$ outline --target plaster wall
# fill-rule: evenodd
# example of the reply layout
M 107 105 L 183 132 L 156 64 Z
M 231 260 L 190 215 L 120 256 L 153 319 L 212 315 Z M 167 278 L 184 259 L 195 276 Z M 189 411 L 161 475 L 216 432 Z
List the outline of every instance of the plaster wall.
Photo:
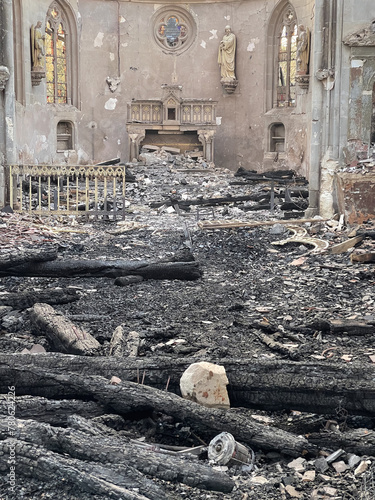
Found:
M 17 119 L 16 134 L 17 161 L 45 163 L 93 163 L 115 157 L 127 161 L 129 155 L 126 128 L 126 105 L 133 99 L 161 99 L 162 93 L 161 84 L 177 84 L 182 86 L 182 97 L 217 100 L 217 130 L 215 140 L 215 162 L 218 166 L 235 170 L 240 166 L 260 171 L 264 168 L 294 168 L 301 175 L 309 175 L 309 91 L 298 91 L 296 108 L 274 109 L 267 104 L 267 96 L 272 90 L 272 71 L 275 52 L 270 49 L 270 25 L 287 2 L 251 0 L 236 2 L 193 2 L 187 5 L 177 4 L 190 12 L 196 26 L 193 43 L 187 50 L 179 54 L 167 53 L 156 44 L 153 35 L 153 17 L 156 10 L 168 5 L 143 2 L 129 2 L 106 0 L 84 0 L 70 3 L 76 21 L 79 47 L 76 66 L 72 69 L 78 73 L 79 97 L 76 106 L 46 104 L 45 79 L 38 87 L 32 87 L 30 77 L 29 28 L 39 20 L 44 24 L 49 2 L 42 0 L 27 0 L 22 3 L 23 15 L 22 36 L 25 49 L 25 103 L 17 102 Z M 236 68 L 238 86 L 234 94 L 226 94 L 220 83 L 220 72 L 217 62 L 218 46 L 228 23 L 237 37 Z M 283 158 L 264 166 L 265 157 L 269 149 L 269 125 L 280 120 L 286 127 L 286 153 Z M 74 125 L 74 151 L 56 153 L 56 128 L 58 120 L 70 120 Z M 299 24 L 303 23 L 311 29 L 314 2 L 309 0 L 296 0 L 293 4 Z M 107 77 L 119 82 L 112 93 L 106 81 Z

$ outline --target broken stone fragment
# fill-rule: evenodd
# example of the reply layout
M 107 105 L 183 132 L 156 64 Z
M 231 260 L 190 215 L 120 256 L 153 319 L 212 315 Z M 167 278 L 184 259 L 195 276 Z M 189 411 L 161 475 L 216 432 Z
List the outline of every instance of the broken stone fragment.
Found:
M 300 457 L 287 464 L 289 465 L 288 466 L 288 468 L 294 469 L 297 472 L 303 472 L 305 471 L 306 459 Z
M 302 492 L 298 492 L 295 487 L 294 487 L 291 485 L 287 485 L 285 488 L 286 492 L 287 492 L 289 497 L 292 498 L 302 498 L 303 495 Z
M 354 474 L 355 476 L 363 474 L 368 468 L 369 464 L 371 464 L 371 461 L 369 460 L 362 460 L 356 469 L 355 468 Z
M 305 482 L 311 482 L 315 480 L 315 478 L 316 474 L 314 470 L 309 470 L 305 472 L 302 478 L 302 481 Z
M 341 473 L 346 471 L 349 467 L 348 466 L 344 461 L 333 462 L 332 466 L 336 471 L 337 473 Z
M 180 380 L 180 388 L 182 397 L 196 402 L 204 406 L 212 408 L 230 408 L 230 404 L 227 389 L 228 379 L 226 375 L 225 368 L 222 366 L 207 362 L 200 362 L 190 365 L 184 372 Z

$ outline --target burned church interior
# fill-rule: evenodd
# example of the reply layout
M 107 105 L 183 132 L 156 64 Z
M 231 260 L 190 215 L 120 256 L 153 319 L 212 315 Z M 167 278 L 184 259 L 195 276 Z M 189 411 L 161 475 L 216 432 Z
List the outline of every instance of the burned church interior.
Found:
M 0 4 L 0 474 L 1 499 L 210 499 L 221 500 L 356 499 L 375 499 L 375 294 L 375 2 L 371 0 L 205 0 L 152 2 L 148 0 L 2 0 Z

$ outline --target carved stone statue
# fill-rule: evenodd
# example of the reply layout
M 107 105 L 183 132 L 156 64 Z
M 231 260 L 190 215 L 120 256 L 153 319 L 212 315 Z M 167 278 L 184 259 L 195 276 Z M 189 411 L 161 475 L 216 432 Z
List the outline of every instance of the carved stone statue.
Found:
M 299 32 L 297 42 L 297 75 L 307 75 L 308 73 L 309 58 L 310 50 L 310 34 L 309 30 L 302 25 L 299 25 Z
M 35 71 L 39 71 L 44 70 L 45 47 L 44 45 L 45 35 L 43 34 L 41 28 L 42 24 L 39 20 L 34 28 L 33 24 L 31 27 L 31 41 L 32 63 L 32 69 Z
M 236 42 L 236 38 L 234 34 L 231 30 L 231 26 L 225 26 L 225 34 L 222 39 L 219 46 L 218 61 L 221 71 L 221 82 L 225 81 L 236 80 L 235 71 L 235 62 Z

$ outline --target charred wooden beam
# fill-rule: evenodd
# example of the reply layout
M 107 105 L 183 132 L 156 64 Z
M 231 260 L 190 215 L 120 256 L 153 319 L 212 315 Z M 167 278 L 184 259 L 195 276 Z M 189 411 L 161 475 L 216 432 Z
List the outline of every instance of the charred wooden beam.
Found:
M 97 354 L 101 351 L 101 346 L 97 340 L 88 332 L 78 327 L 48 304 L 35 304 L 31 310 L 29 315 L 32 323 L 42 334 L 47 336 L 52 345 L 59 351 L 66 353 L 85 355 L 90 355 Z
M 45 303 L 51 305 L 64 304 L 76 301 L 80 298 L 76 290 L 67 288 L 68 289 L 55 288 L 57 289 L 47 289 L 30 292 L 7 293 L 0 296 L 0 305 L 5 306 L 10 306 L 14 309 L 18 309 L 20 310 L 29 308 L 38 303 Z
M 86 492 L 103 496 L 103 498 L 111 498 L 121 500 L 146 500 L 152 498 L 160 500 L 168 497 L 166 493 L 133 468 L 129 466 L 111 464 L 110 468 L 100 464 L 85 462 L 81 460 L 63 456 L 48 450 L 42 446 L 37 445 L 24 441 L 10 438 L 0 441 L 0 454 L 4 457 L 0 465 L 0 472 L 9 473 L 9 462 L 12 463 L 12 454 L 16 449 L 16 474 L 35 478 L 48 484 L 53 476 L 54 483 L 59 482 L 62 488 L 67 487 L 72 491 Z M 135 492 L 132 488 L 139 488 L 140 493 Z
M 252 359 L 220 359 L 219 363 L 225 367 L 229 383 L 228 389 L 231 405 L 275 411 L 286 409 L 333 415 L 338 407 L 344 407 L 349 413 L 363 415 L 375 415 L 375 368 L 370 364 L 363 371 L 363 365 L 353 362 L 345 365 L 345 371 L 341 363 L 330 362 L 299 362 L 279 360 L 261 361 Z M 24 354 L 0 354 L 0 392 L 8 393 L 8 386 L 16 385 L 18 395 L 30 394 L 41 395 L 50 398 L 77 397 L 77 390 L 69 386 L 59 383 L 56 377 L 44 380 L 44 372 L 52 371 L 56 374 L 76 373 L 97 374 L 109 379 L 114 375 L 124 380 L 137 381 L 144 377 L 144 383 L 157 388 L 165 388 L 169 379 L 168 390 L 179 394 L 179 382 L 182 374 L 189 365 L 202 359 L 191 358 L 175 359 L 168 357 L 142 358 L 94 357 L 89 358 L 53 353 L 40 355 Z M 205 359 L 215 363 L 216 359 Z
M 157 411 L 175 417 L 180 421 L 187 422 L 197 430 L 197 432 L 211 430 L 219 433 L 224 429 L 239 440 L 262 449 L 274 450 L 275 449 L 292 456 L 298 456 L 309 451 L 314 451 L 314 447 L 310 447 L 306 439 L 302 437 L 298 437 L 281 430 L 268 427 L 232 411 L 207 408 L 185 399 L 175 394 L 132 382 L 124 381 L 117 385 L 111 385 L 108 379 L 98 376 L 82 376 L 72 373 L 58 374 L 51 372 L 40 373 L 39 369 L 29 365 L 23 367 L 22 376 L 29 377 L 29 390 L 34 389 L 41 397 L 46 395 L 45 387 L 55 384 L 55 389 L 61 394 L 68 388 L 76 397 L 94 400 L 109 408 L 114 412 L 122 415 Z M 13 383 L 17 386 L 17 380 Z
M 183 483 L 201 489 L 219 491 L 226 493 L 231 491 L 234 486 L 233 480 L 225 474 L 215 471 L 205 463 L 180 457 L 174 457 L 156 452 L 151 449 L 142 449 L 131 444 L 128 439 L 121 438 L 114 433 L 107 435 L 101 432 L 96 425 L 87 421 L 83 427 L 85 431 L 73 428 L 55 428 L 49 425 L 36 422 L 16 419 L 14 423 L 14 432 L 18 442 L 28 442 L 38 447 L 48 449 L 50 454 L 56 452 L 69 455 L 77 464 L 90 462 L 90 469 L 95 461 L 106 465 L 111 463 L 111 468 L 117 466 L 125 469 L 129 480 L 134 482 L 133 487 L 140 487 L 141 492 L 145 495 L 150 487 L 150 481 L 145 478 L 143 474 L 165 480 Z M 0 422 L 0 439 L 6 438 L 8 434 L 7 422 Z M 93 467 L 92 475 L 95 475 L 95 467 Z M 155 498 L 153 495 L 146 498 Z M 156 487 L 151 482 L 152 488 Z M 82 466 L 78 466 L 82 471 Z
M 56 426 L 66 426 L 68 417 L 73 414 L 88 418 L 92 418 L 104 415 L 108 413 L 108 409 L 98 403 L 91 401 L 84 401 L 76 399 L 57 399 L 53 400 L 41 397 L 25 395 L 26 396 L 16 396 L 14 401 L 18 418 L 23 419 L 32 419 L 40 422 L 44 422 Z M 6 395 L 0 394 L 0 414 L 5 422 L 8 415 L 9 406 L 9 402 Z
M 24 265 L 28 265 L 32 263 L 41 262 L 51 261 L 57 259 L 57 247 L 52 245 L 46 245 L 41 248 L 33 249 L 29 248 L 19 249 L 15 249 L 11 252 L 1 253 L 0 256 L 0 271 L 6 272 L 8 268 Z
M 309 441 L 316 444 L 321 448 L 332 450 L 343 449 L 348 453 L 354 453 L 363 456 L 375 456 L 375 431 L 365 428 L 360 428 L 358 429 L 354 429 L 343 431 L 331 431 L 323 430 L 319 432 L 309 433 Z
M 141 276 L 145 279 L 165 279 L 194 280 L 199 279 L 202 275 L 198 262 L 153 262 L 149 263 L 144 261 L 133 262 L 118 260 L 77 260 L 63 261 L 61 260 L 53 262 L 40 262 L 29 265 L 28 264 L 13 267 L 9 267 L 0 271 L 0 276 L 17 276 L 40 277 L 105 277 L 114 278 L 131 275 Z

